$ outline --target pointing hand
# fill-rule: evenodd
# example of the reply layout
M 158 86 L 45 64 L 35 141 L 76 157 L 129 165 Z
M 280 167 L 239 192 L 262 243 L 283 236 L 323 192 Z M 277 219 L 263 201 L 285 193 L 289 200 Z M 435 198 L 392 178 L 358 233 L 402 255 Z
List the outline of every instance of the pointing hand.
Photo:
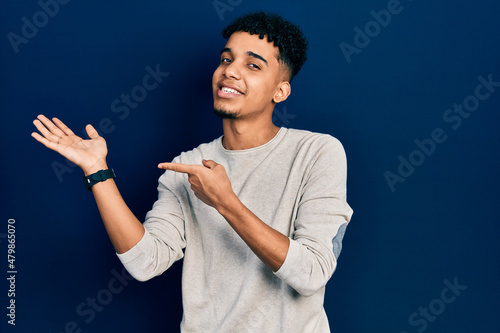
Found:
M 211 160 L 202 160 L 203 165 L 192 165 L 176 163 L 161 163 L 157 166 L 162 169 L 175 171 L 188 174 L 188 180 L 195 195 L 197 197 L 205 203 L 219 210 L 224 207 L 224 204 L 228 202 L 228 200 L 236 196 L 233 191 L 230 181 L 223 165 L 217 163 Z

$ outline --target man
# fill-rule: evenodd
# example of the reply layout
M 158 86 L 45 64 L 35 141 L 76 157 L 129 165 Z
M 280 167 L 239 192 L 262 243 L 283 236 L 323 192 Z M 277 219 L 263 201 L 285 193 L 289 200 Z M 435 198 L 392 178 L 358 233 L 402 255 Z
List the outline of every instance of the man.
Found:
M 184 332 L 329 332 L 329 324 L 323 306 L 325 286 L 335 269 L 345 228 L 353 212 L 346 202 L 346 164 L 344 151 L 339 141 L 329 135 L 276 127 L 272 122 L 272 113 L 276 104 L 287 99 L 290 93 L 290 83 L 305 62 L 307 42 L 299 28 L 275 15 L 256 13 L 240 17 L 222 32 L 228 40 L 221 52 L 220 64 L 213 76 L 214 112 L 223 119 L 223 137 L 179 155 L 170 163 L 161 163 L 158 167 L 167 170 L 159 179 L 158 198 L 143 225 L 126 206 L 114 182 L 112 172 L 97 171 L 106 169 L 107 145 L 90 124 L 86 129 L 91 140 L 81 140 L 56 117 L 51 121 L 41 115 L 33 122 L 41 134 L 33 133 L 33 137 L 49 148 L 58 152 L 82 168 L 95 199 L 107 231 L 120 259 L 132 276 L 141 281 L 160 275 L 174 262 L 184 257 L 182 284 L 184 313 L 180 328 Z

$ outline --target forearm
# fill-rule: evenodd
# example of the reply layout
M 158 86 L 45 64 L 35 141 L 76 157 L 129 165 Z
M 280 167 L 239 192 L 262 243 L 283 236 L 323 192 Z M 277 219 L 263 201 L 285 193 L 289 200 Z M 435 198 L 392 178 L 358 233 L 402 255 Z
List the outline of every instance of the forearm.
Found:
M 145 231 L 142 224 L 131 211 L 123 199 L 113 179 L 110 179 L 96 184 L 91 188 L 106 230 L 113 245 L 117 253 L 123 253 L 129 250 L 140 241 L 143 236 Z M 103 163 L 99 169 L 108 169 Z M 87 176 L 90 171 L 84 172 Z
M 103 169 L 108 169 L 106 162 L 107 148 L 105 141 L 90 124 L 85 127 L 90 139 L 84 140 L 73 133 L 63 122 L 56 118 L 51 121 L 41 114 L 33 122 L 42 135 L 34 132 L 32 136 L 46 147 L 55 151 L 82 168 L 86 177 Z M 144 234 L 144 228 L 124 202 L 113 180 L 109 179 L 92 186 L 92 191 L 105 226 L 112 243 L 118 253 L 125 252 L 137 244 Z
M 289 246 L 289 238 L 266 224 L 254 214 L 235 196 L 226 202 L 225 207 L 219 209 L 220 213 L 257 256 L 270 268 L 275 272 L 281 267 L 286 258 Z

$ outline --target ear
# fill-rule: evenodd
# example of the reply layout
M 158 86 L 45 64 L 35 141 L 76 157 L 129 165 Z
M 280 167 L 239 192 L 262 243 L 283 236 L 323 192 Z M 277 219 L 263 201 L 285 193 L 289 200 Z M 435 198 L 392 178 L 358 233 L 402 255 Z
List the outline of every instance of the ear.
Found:
M 275 95 L 273 97 L 273 102 L 278 103 L 279 103 L 287 99 L 291 92 L 291 87 L 289 82 L 287 81 L 281 81 L 277 87 Z

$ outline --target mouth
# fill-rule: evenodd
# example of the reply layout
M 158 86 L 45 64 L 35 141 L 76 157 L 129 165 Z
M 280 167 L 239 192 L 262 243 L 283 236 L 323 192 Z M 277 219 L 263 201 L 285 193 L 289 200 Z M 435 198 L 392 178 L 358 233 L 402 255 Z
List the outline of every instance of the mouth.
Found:
M 234 89 L 226 87 L 221 87 L 220 89 L 222 92 L 236 94 L 242 95 L 243 94 L 238 91 Z
M 234 98 L 239 96 L 244 95 L 244 93 L 236 87 L 220 83 L 218 85 L 218 96 L 224 98 Z

